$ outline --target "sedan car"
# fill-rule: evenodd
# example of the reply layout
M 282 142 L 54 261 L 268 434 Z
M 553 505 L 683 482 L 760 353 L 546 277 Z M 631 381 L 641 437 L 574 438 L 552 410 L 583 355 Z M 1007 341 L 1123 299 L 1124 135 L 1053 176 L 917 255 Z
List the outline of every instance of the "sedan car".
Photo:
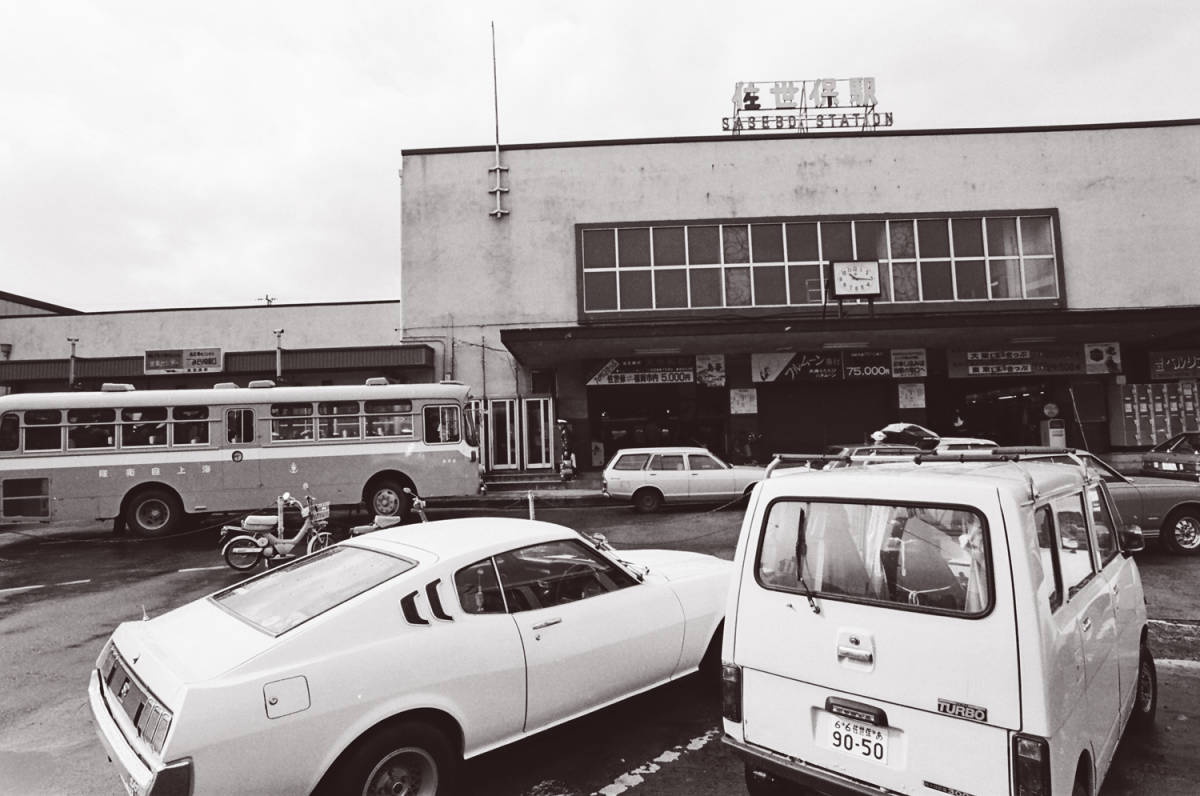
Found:
M 1200 554 L 1200 483 L 1182 481 L 1177 479 L 1147 476 L 1126 476 L 1119 473 L 1105 462 L 1087 452 L 1079 451 L 1073 455 L 1079 457 L 1099 473 L 1106 484 L 1124 521 L 1139 524 L 1146 539 L 1158 538 L 1161 545 L 1171 552 L 1193 555 Z M 1044 458 L 1066 463 L 1074 463 L 1071 454 L 1047 454 Z
M 836 459 L 828 459 L 813 463 L 813 469 L 834 469 L 876 463 L 872 460 L 888 461 L 890 457 L 910 457 L 923 452 L 921 448 L 912 445 L 892 444 L 870 444 L 866 443 L 848 444 L 826 446 L 823 457 L 841 457 Z
M 629 449 L 621 449 L 610 460 L 603 473 L 603 493 L 608 497 L 629 499 L 639 512 L 652 512 L 657 510 L 665 503 L 729 501 L 747 495 L 764 474 L 765 466 L 729 465 L 704 448 L 678 446 Z
M 1200 432 L 1185 432 L 1174 436 L 1145 453 L 1142 459 L 1142 472 L 1147 475 L 1195 480 L 1200 480 Z
M 89 702 L 100 739 L 129 792 L 213 794 L 246 793 L 397 793 L 430 796 L 452 792 L 462 761 L 579 716 L 718 662 L 729 562 L 702 554 L 662 550 L 620 552 L 559 525 L 511 518 L 468 518 L 387 529 L 340 543 L 151 619 L 120 624 L 104 646 L 89 681 Z

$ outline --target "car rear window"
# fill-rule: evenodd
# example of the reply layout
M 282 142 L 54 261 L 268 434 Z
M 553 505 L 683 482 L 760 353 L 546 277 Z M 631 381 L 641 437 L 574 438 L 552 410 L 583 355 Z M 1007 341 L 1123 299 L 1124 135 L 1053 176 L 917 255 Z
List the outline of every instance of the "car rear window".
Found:
M 628 454 L 617 458 L 613 465 L 613 469 L 618 470 L 642 470 L 649 457 L 649 454 Z
M 781 500 L 771 506 L 766 517 L 756 565 L 757 581 L 766 588 L 881 604 L 885 606 L 971 616 L 984 615 L 990 608 L 992 596 L 990 563 L 987 554 L 987 526 L 982 516 L 963 507 L 790 500 Z
M 338 545 L 299 559 L 217 593 L 211 599 L 226 610 L 267 633 L 278 636 L 354 597 L 416 566 L 411 560 L 358 547 Z

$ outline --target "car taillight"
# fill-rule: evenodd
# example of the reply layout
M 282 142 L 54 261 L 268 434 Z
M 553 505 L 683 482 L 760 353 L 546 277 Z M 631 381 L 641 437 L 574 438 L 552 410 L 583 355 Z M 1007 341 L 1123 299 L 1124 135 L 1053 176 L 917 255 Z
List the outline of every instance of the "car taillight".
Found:
M 1048 742 L 1043 738 L 1018 734 L 1013 737 L 1013 767 L 1014 793 L 1018 796 L 1047 796 L 1051 793 L 1050 770 L 1050 752 Z
M 731 722 L 740 723 L 742 719 L 742 670 L 740 666 L 730 663 L 723 663 L 721 677 L 722 711 L 723 717 Z

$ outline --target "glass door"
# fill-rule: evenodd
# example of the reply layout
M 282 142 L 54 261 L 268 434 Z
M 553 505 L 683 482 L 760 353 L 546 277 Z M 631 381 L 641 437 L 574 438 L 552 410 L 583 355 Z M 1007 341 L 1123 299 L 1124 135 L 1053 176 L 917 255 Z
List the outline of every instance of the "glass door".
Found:
M 554 465 L 554 422 L 552 410 L 552 399 L 548 397 L 533 397 L 522 399 L 524 435 L 524 460 L 526 469 L 553 469 Z
M 518 399 L 508 398 L 488 400 L 488 434 L 487 449 L 489 458 L 488 470 L 511 470 L 520 468 L 520 445 Z

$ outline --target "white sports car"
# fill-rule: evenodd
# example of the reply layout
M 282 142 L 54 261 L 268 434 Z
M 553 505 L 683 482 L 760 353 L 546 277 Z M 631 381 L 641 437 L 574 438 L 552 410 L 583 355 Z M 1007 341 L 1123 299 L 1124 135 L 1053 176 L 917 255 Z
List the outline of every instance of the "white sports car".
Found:
M 398 527 L 355 538 L 262 574 L 147 621 L 123 622 L 104 646 L 89 682 L 90 707 L 102 742 L 130 793 L 244 793 L 445 794 L 453 789 L 460 762 L 695 671 L 704 662 L 716 666 L 731 563 L 711 556 L 668 550 L 616 551 L 559 525 L 519 519 L 471 518 Z

